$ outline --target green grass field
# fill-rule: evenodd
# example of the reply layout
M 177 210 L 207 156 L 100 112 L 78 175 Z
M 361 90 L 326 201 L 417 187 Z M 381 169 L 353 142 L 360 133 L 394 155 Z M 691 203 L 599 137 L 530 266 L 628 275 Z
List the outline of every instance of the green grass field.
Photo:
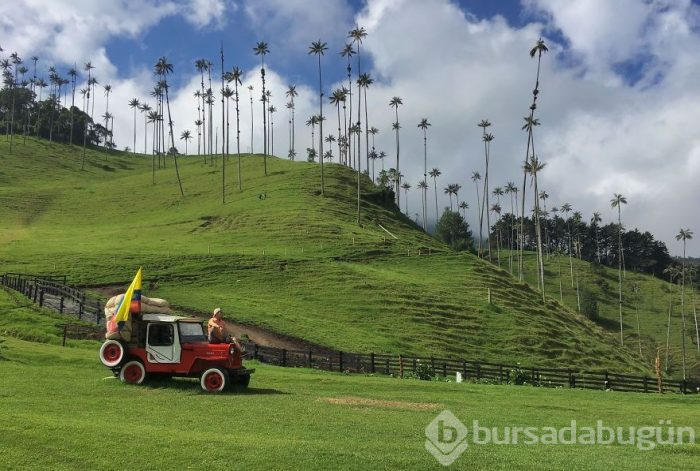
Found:
M 450 410 L 471 429 L 473 419 L 482 427 L 566 427 L 575 419 L 578 427 L 595 427 L 598 420 L 611 427 L 623 427 L 625 440 L 629 438 L 629 427 L 657 427 L 660 420 L 670 420 L 675 427 L 692 427 L 700 437 L 698 396 L 662 395 L 421 381 L 380 376 L 346 375 L 303 369 L 287 369 L 248 362 L 257 369 L 248 391 L 208 395 L 201 391 L 197 380 L 179 379 L 128 386 L 119 382 L 97 359 L 98 342 L 83 342 L 73 348 L 21 340 L 5 334 L 0 339 L 0 432 L 0 461 L 4 469 L 205 469 L 220 467 L 263 469 L 443 469 L 425 449 L 425 427 L 443 410 Z M 660 445 L 645 452 L 632 445 L 492 444 L 471 444 L 453 466 L 460 469 L 566 468 L 579 469 L 692 469 L 700 458 L 698 444 Z M 35 323 L 43 319 L 40 330 L 51 331 L 54 319 L 30 306 L 17 306 L 11 312 L 5 295 L 0 315 L 5 325 L 20 312 Z
M 166 298 L 178 306 L 204 313 L 219 305 L 235 319 L 346 351 L 375 351 L 408 355 L 463 356 L 467 358 L 536 365 L 650 373 L 631 348 L 620 348 L 614 335 L 553 300 L 544 305 L 530 286 L 516 282 L 510 275 L 471 255 L 454 253 L 421 231 L 397 210 L 380 205 L 378 190 L 367 180 L 363 181 L 362 226 L 357 226 L 353 172 L 338 165 L 326 165 L 326 197 L 319 196 L 320 172 L 318 165 L 268 158 L 268 177 L 264 177 L 262 156 L 242 157 L 243 191 L 237 189 L 236 157 L 228 160 L 227 204 L 221 202 L 221 158 L 213 167 L 198 157 L 179 158 L 185 196 L 179 195 L 172 163 L 156 172 L 156 186 L 152 185 L 150 157 L 88 151 L 86 170 L 80 171 L 81 149 L 29 139 L 9 156 L 6 142 L 0 142 L 0 227 L 0 266 L 6 271 L 68 274 L 72 283 L 89 286 L 126 285 L 139 265 L 145 267 L 144 294 Z M 492 289 L 494 304 L 487 304 L 487 290 Z

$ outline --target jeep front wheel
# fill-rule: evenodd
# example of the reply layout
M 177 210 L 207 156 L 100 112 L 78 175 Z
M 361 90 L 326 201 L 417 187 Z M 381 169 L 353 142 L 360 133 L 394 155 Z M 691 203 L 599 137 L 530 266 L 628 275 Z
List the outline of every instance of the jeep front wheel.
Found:
M 143 365 L 140 361 L 133 360 L 126 363 L 122 368 L 120 372 L 120 380 L 125 383 L 132 384 L 140 384 L 144 381 L 146 374 L 145 369 Z
M 115 340 L 107 340 L 102 345 L 100 349 L 99 356 L 102 364 L 110 368 L 119 366 L 125 358 L 126 348 L 122 342 Z
M 207 392 L 219 392 L 225 389 L 229 382 L 228 372 L 220 368 L 210 368 L 202 373 L 200 383 L 203 390 Z

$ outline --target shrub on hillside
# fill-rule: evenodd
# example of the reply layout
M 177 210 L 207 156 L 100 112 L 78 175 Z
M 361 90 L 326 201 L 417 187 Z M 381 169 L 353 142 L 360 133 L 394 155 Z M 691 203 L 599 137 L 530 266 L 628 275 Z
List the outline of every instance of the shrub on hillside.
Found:
M 446 209 L 437 224 L 437 234 L 440 239 L 452 247 L 456 251 L 472 250 L 472 245 L 471 232 L 467 223 L 459 213 Z
M 597 299 L 596 295 L 591 291 L 585 288 L 581 290 L 581 312 L 592 321 L 596 321 L 599 317 L 599 313 Z

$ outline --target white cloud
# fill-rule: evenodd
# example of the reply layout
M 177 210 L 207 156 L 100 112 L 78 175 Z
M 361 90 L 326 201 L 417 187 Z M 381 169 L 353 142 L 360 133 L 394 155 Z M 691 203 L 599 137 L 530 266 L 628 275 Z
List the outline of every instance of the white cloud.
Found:
M 212 24 L 219 29 L 223 28 L 227 23 L 227 14 L 237 10 L 237 6 L 232 1 L 222 0 L 188 0 L 187 4 L 184 6 L 183 15 L 187 21 L 199 29 L 204 28 Z
M 330 44 L 342 45 L 352 24 L 352 12 L 346 0 L 327 0 L 312 2 L 305 0 L 243 0 L 243 9 L 252 29 L 257 31 L 259 36 L 255 39 L 270 42 L 271 53 L 279 55 L 276 61 L 293 60 L 302 54 L 306 54 L 309 44 L 321 38 Z M 284 59 L 289 52 L 294 55 Z

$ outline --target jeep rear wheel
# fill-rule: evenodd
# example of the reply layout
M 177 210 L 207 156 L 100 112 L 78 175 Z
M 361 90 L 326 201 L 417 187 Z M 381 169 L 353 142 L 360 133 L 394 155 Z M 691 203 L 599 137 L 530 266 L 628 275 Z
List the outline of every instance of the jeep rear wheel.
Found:
M 125 383 L 132 384 L 140 384 L 144 381 L 146 374 L 145 369 L 143 365 L 140 361 L 133 360 L 126 363 L 122 368 L 120 372 L 120 380 Z
M 209 392 L 219 392 L 225 389 L 229 382 L 228 372 L 220 368 L 210 368 L 202 373 L 200 383 L 203 390 Z
M 126 348 L 122 342 L 115 340 L 107 340 L 102 345 L 100 349 L 99 356 L 102 363 L 106 366 L 111 368 L 119 366 L 125 360 Z

